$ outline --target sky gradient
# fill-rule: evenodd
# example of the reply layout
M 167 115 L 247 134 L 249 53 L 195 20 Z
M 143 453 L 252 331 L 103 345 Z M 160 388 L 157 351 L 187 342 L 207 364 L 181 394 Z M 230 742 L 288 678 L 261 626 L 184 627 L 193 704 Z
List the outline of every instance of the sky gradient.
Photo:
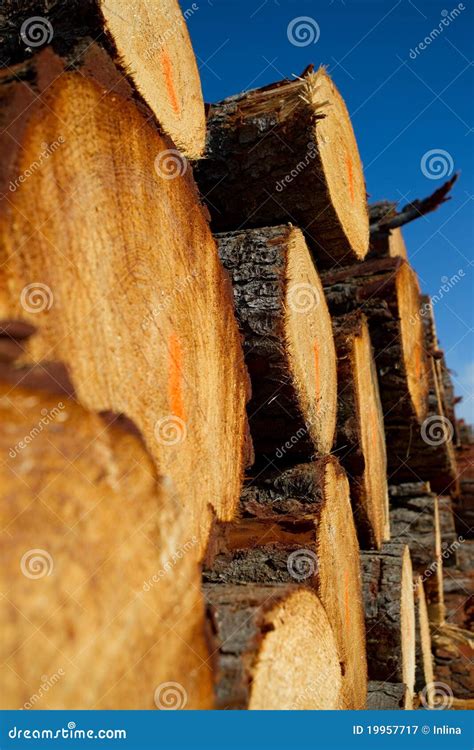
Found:
M 474 34 L 474 10 L 471 2 L 453 3 L 434 0 L 249 0 L 185 0 L 180 3 L 183 11 L 187 9 L 188 25 L 199 66 L 205 100 L 210 103 L 246 89 L 258 87 L 302 71 L 310 63 L 325 65 L 346 101 L 360 149 L 370 200 L 387 198 L 400 201 L 400 205 L 431 193 L 454 171 L 462 172 L 450 201 L 434 213 L 403 228 L 410 260 L 419 276 L 422 290 L 438 297 L 435 308 L 439 340 L 451 368 L 457 394 L 464 399 L 457 409 L 458 416 L 474 422 L 473 208 L 474 189 L 473 122 L 474 96 L 472 53 Z M 445 292 L 446 280 L 457 274 L 459 279 Z M 425 157 L 423 169 L 422 158 L 429 152 L 441 153 L 438 158 Z

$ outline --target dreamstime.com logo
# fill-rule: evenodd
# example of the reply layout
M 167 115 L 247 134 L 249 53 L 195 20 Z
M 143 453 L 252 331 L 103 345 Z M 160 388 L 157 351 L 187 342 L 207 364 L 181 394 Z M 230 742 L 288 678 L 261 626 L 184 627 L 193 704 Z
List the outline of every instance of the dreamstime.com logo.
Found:
M 291 20 L 287 28 L 287 38 L 292 45 L 299 47 L 304 47 L 317 43 L 320 37 L 320 27 L 314 18 L 307 16 L 300 16 Z
M 308 283 L 298 283 L 292 285 L 289 291 L 288 298 L 288 305 L 295 313 L 309 313 L 317 307 L 320 301 L 319 289 Z
M 156 689 L 154 695 L 154 703 L 159 710 L 183 710 L 187 704 L 188 698 L 186 690 L 180 683 L 174 682 L 166 682 L 160 684 Z
M 436 414 L 426 418 L 422 424 L 421 429 L 421 436 L 424 442 L 431 446 L 436 447 L 451 441 L 453 437 L 454 431 L 453 425 L 449 419 L 443 415 Z
M 28 47 L 34 48 L 42 46 L 51 42 L 53 38 L 53 26 L 49 20 L 40 16 L 33 16 L 23 21 L 20 31 L 20 36 L 24 44 Z
M 424 176 L 431 180 L 438 180 L 452 175 L 454 168 L 454 162 L 450 153 L 443 149 L 437 148 L 428 151 L 423 154 L 420 164 L 421 170 Z
M 52 290 L 49 286 L 41 282 L 34 282 L 23 287 L 20 297 L 20 302 L 23 309 L 27 312 L 35 314 L 48 310 L 52 307 L 54 299 Z
M 27 550 L 23 555 L 20 562 L 20 568 L 23 575 L 28 578 L 34 580 L 49 576 L 53 573 L 54 564 L 52 556 L 46 550 L 38 548 Z
M 182 443 L 186 439 L 187 433 L 187 426 L 183 419 L 175 415 L 169 415 L 155 422 L 154 432 L 156 440 L 162 445 L 169 447 Z
M 318 560 L 316 554 L 311 550 L 301 548 L 289 554 L 287 561 L 287 569 L 291 577 L 298 581 L 303 581 L 315 575 L 318 569 Z
M 160 152 L 156 157 L 154 163 L 156 173 L 161 178 L 167 180 L 171 180 L 184 175 L 187 171 L 188 163 L 185 157 L 176 149 L 168 149 Z
M 420 695 L 421 702 L 424 708 L 430 710 L 439 710 L 450 709 L 453 703 L 453 692 L 449 685 L 442 682 L 432 682 L 427 684 Z

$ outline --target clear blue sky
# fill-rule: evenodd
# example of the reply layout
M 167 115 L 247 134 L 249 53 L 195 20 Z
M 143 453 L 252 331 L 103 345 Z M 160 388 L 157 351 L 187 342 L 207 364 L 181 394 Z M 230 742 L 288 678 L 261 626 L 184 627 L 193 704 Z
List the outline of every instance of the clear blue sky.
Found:
M 437 295 L 445 279 L 462 270 L 465 274 L 435 306 L 439 338 L 453 372 L 457 394 L 463 397 L 457 413 L 474 423 L 473 246 L 474 232 L 473 125 L 474 94 L 472 56 L 474 33 L 474 12 L 472 0 L 460 4 L 446 0 L 238 0 L 197 0 L 188 24 L 200 70 L 205 101 L 213 102 L 232 94 L 302 72 L 309 62 L 326 65 L 345 99 L 351 115 L 364 166 L 368 191 L 373 201 L 384 198 L 400 199 L 401 204 L 434 191 L 444 180 L 427 178 L 420 167 L 423 154 L 434 149 L 447 152 L 437 167 L 462 171 L 461 177 L 453 191 L 453 199 L 432 214 L 407 226 L 404 231 L 410 259 L 419 275 L 423 291 Z M 288 40 L 288 24 L 302 16 L 309 17 L 309 32 L 315 41 L 299 47 Z M 433 40 L 422 49 L 418 47 L 429 34 Z M 182 9 L 191 8 L 192 2 L 182 0 Z M 454 7 L 461 11 L 457 17 L 451 15 Z M 309 41 L 303 32 L 298 42 Z

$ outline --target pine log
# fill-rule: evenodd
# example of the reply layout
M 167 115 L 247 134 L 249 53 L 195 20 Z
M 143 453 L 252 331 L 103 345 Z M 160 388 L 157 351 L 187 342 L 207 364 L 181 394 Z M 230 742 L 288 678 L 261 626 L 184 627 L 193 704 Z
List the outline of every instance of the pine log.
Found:
M 153 167 L 154 157 L 173 143 L 160 135 L 141 107 L 136 106 L 127 82 L 119 77 L 104 51 L 92 44 L 84 54 L 79 70 L 71 69 L 48 48 L 12 73 L 8 70 L 0 80 L 2 135 L 0 145 L 3 197 L 0 203 L 1 270 L 0 279 L 0 319 L 27 323 L 36 332 L 22 341 L 18 365 L 64 363 L 78 400 L 90 411 L 124 414 L 139 430 L 160 474 L 170 475 L 188 512 L 189 533 L 198 535 L 201 551 L 205 548 L 213 508 L 219 518 L 231 519 L 240 495 L 241 480 L 249 449 L 245 405 L 248 383 L 229 284 L 220 265 L 216 248 L 189 172 L 165 180 Z M 37 170 L 30 167 L 46 143 L 60 143 Z
M 315 258 L 322 264 L 330 265 L 362 259 L 367 252 L 369 231 L 365 185 L 359 153 L 347 109 L 342 98 L 325 70 L 321 68 L 315 73 L 310 71 L 306 76 L 242 93 L 211 106 L 208 117 L 208 133 L 205 157 L 197 164 L 197 179 L 211 214 L 214 230 L 225 231 L 245 227 L 267 226 L 293 221 L 305 232 Z
M 333 320 L 337 356 L 338 408 L 336 449 L 338 457 L 347 472 L 350 485 L 355 520 L 361 546 L 365 548 L 380 547 L 390 536 L 387 479 L 387 461 L 382 411 L 377 376 L 366 317 L 358 311 Z
M 290 226 L 257 229 L 217 235 L 220 257 L 232 278 L 237 317 L 244 336 L 244 353 L 252 384 L 252 398 L 248 406 L 251 432 L 257 457 L 273 452 L 272 460 L 285 463 L 289 457 L 306 460 L 314 454 L 325 454 L 331 450 L 335 431 L 337 405 L 336 358 L 331 323 L 320 281 L 301 232 Z
M 443 565 L 444 559 L 440 527 L 438 498 L 431 492 L 426 482 L 403 484 L 389 487 L 391 538 L 395 543 L 409 545 L 412 564 L 415 574 L 420 576 L 424 585 L 431 619 L 436 622 L 441 622 L 444 618 L 443 575 Z
M 213 649 L 217 654 L 215 660 L 215 688 L 217 709 L 277 710 L 291 710 L 314 709 L 332 710 L 341 708 L 341 674 L 336 645 L 326 613 L 315 594 L 305 589 L 289 585 L 269 585 L 235 586 L 206 584 L 204 588 L 213 634 Z
M 400 227 L 371 237 L 369 252 L 366 259 L 394 257 L 401 257 L 408 261 L 407 250 Z
M 457 567 L 448 569 L 444 578 L 444 593 L 446 620 L 466 630 L 474 631 L 474 540 L 464 539 L 457 551 Z
M 185 21 L 177 0 L 110 0 L 3 0 L 0 21 L 3 65 L 9 67 L 28 58 L 48 43 L 59 55 L 81 55 L 80 51 L 93 40 L 110 54 L 121 73 L 125 75 L 153 112 L 163 130 L 187 157 L 196 158 L 201 155 L 205 144 L 205 115 L 199 73 Z
M 407 689 L 404 708 L 412 707 L 415 676 L 415 619 L 412 569 L 408 547 L 400 544 L 387 544 L 378 552 L 361 551 L 366 624 L 368 671 L 370 680 L 403 682 Z
M 395 481 L 429 480 L 434 488 L 445 493 L 453 481 L 450 463 L 440 465 L 440 452 L 445 455 L 444 437 L 439 435 L 439 417 L 429 416 L 430 359 L 426 354 L 423 325 L 419 310 L 419 288 L 416 276 L 408 263 L 400 257 L 369 261 L 343 269 L 326 272 L 321 276 L 331 314 L 338 316 L 359 308 L 367 315 L 379 379 L 379 384 L 385 425 L 389 476 Z
M 415 580 L 415 619 L 416 655 L 415 690 L 424 695 L 424 699 L 428 707 L 433 707 L 434 703 L 433 689 L 434 675 L 432 649 L 430 627 L 428 611 L 422 578 L 419 575 Z
M 328 456 L 310 464 L 300 465 L 281 473 L 248 481 L 242 494 L 239 518 L 233 523 L 221 525 L 211 539 L 204 579 L 209 582 L 246 585 L 301 582 L 314 588 L 326 611 L 336 640 L 343 676 L 342 690 L 344 706 L 350 709 L 362 709 L 365 705 L 367 693 L 364 617 L 361 586 L 359 551 L 356 533 L 352 518 L 347 477 L 334 457 Z
M 189 532 L 187 514 L 169 478 L 159 477 L 140 438 L 117 419 L 108 424 L 99 416 L 84 409 L 66 395 L 0 384 L 1 451 L 0 486 L 2 600 L 0 610 L 2 673 L 1 709 L 152 709 L 169 700 L 181 708 L 208 709 L 213 707 L 212 683 L 205 632 L 205 618 L 197 561 L 198 539 Z
M 368 691 L 367 710 L 397 710 L 404 709 L 406 705 L 406 686 L 401 683 L 397 683 L 385 681 L 370 681 L 368 684 Z

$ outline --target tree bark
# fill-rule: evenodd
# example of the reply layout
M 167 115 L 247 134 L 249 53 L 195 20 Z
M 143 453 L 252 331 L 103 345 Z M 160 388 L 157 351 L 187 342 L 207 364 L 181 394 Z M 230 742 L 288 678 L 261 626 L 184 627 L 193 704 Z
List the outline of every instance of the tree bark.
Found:
M 303 588 L 289 585 L 260 585 L 238 586 L 215 584 L 207 584 L 204 588 L 213 635 L 213 649 L 217 654 L 215 660 L 215 688 L 217 709 L 289 710 L 314 709 L 332 710 L 341 708 L 341 673 L 336 646 L 329 622 L 322 606 L 315 594 Z
M 408 547 L 398 544 L 388 544 L 379 552 L 361 552 L 367 640 L 367 652 L 369 676 L 370 680 L 403 682 L 407 688 L 405 708 L 412 708 L 415 674 L 415 623 L 412 569 Z
M 292 81 L 285 81 L 231 97 L 211 107 L 208 118 L 208 135 L 205 156 L 197 165 L 197 179 L 212 216 L 213 226 L 217 231 L 234 230 L 240 227 L 262 227 L 294 220 L 306 234 L 312 253 L 319 264 L 331 265 L 363 259 L 367 251 L 369 231 L 364 178 L 360 159 L 348 112 L 342 98 L 324 69 Z
M 401 257 L 408 261 L 408 256 L 406 247 L 400 227 L 384 232 L 371 237 L 369 252 L 366 259 L 371 259 L 393 257 Z
M 3 163 L 0 210 L 1 262 L 0 318 L 27 323 L 36 331 L 21 344 L 20 366 L 52 361 L 64 364 L 79 401 L 90 411 L 124 414 L 136 424 L 160 473 L 171 476 L 188 514 L 190 535 L 198 535 L 201 552 L 205 549 L 213 510 L 221 519 L 231 519 L 239 499 L 243 470 L 250 457 L 245 404 L 249 388 L 230 289 L 189 171 L 169 181 L 153 168 L 153 158 L 171 145 L 137 107 L 128 84 L 118 74 L 103 50 L 92 44 L 73 70 L 48 48 L 13 73 L 9 69 L 0 80 L 0 96 L 3 102 L 0 153 Z M 36 169 L 31 166 L 48 144 L 56 144 Z
M 350 485 L 355 520 L 361 546 L 365 548 L 378 548 L 390 537 L 387 480 L 387 461 L 382 409 L 375 365 L 366 317 L 357 311 L 346 315 L 335 318 L 333 322 L 338 365 L 337 375 L 338 385 L 338 412 L 336 449 L 338 457 L 347 472 Z
M 406 698 L 406 686 L 401 683 L 397 683 L 385 681 L 370 681 L 368 685 L 368 691 L 367 710 L 399 710 L 405 708 Z
M 337 405 L 336 358 L 331 323 L 321 284 L 301 232 L 289 225 L 217 235 L 220 257 L 232 278 L 237 316 L 244 338 L 244 352 L 252 383 L 252 398 L 248 406 L 251 431 L 257 458 L 271 454 L 275 463 L 288 464 L 289 458 L 300 460 L 327 453 L 331 450 L 335 431 Z
M 98 415 L 87 411 L 63 393 L 55 393 L 1 383 L 0 388 L 1 450 L 0 495 L 2 566 L 0 621 L 2 662 L 10 666 L 4 670 L 0 704 L 2 709 L 153 709 L 173 700 L 176 708 L 209 709 L 213 707 L 212 676 L 207 663 L 206 623 L 197 562 L 198 540 L 190 530 L 187 514 L 169 477 L 159 476 L 138 434 L 119 418 L 104 420 Z M 166 688 L 170 681 L 176 690 Z
M 358 709 L 365 707 L 367 686 L 366 679 L 365 637 L 358 543 L 351 512 L 348 482 L 336 459 L 328 456 L 314 463 L 296 466 L 282 473 L 250 480 L 243 490 L 239 517 L 234 523 L 221 525 L 212 537 L 203 579 L 215 583 L 247 585 L 300 583 L 314 588 L 326 611 L 335 637 L 343 673 L 342 691 L 345 708 Z
M 443 416 L 430 410 L 429 397 L 432 362 L 426 350 L 418 283 L 413 271 L 403 258 L 387 258 L 380 260 L 367 261 L 357 266 L 323 273 L 322 280 L 331 313 L 337 317 L 358 308 L 367 316 L 377 369 L 385 425 L 389 476 L 395 481 L 429 480 L 437 491 L 446 492 L 456 487 L 452 455 L 448 449 L 449 439 L 448 429 Z
M 176 0 L 161 0 L 151 5 L 145 0 L 114 0 L 113 4 L 103 0 L 6 0 L 2 4 L 0 19 L 3 64 L 10 67 L 29 58 L 42 47 L 49 44 L 59 55 L 75 57 L 94 40 L 109 53 L 117 66 L 147 103 L 165 133 L 171 137 L 178 148 L 191 159 L 202 155 L 205 143 L 205 115 L 199 74 L 185 20 Z

